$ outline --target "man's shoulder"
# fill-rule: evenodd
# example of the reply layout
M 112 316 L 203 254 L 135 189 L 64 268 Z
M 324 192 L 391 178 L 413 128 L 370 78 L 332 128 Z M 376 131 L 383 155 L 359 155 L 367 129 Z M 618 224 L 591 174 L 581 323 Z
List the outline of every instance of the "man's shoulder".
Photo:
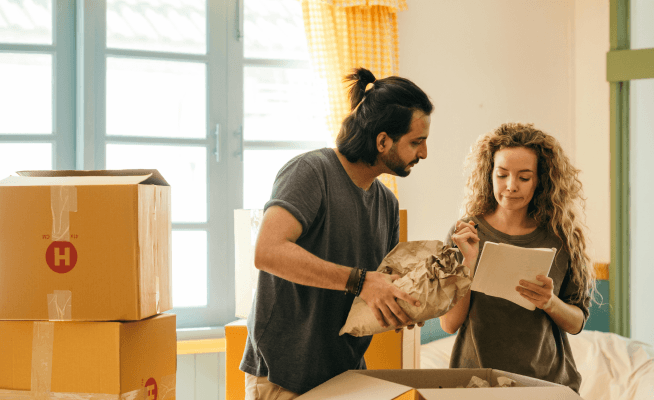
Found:
M 300 160 L 303 160 L 311 164 L 333 164 L 334 159 L 335 155 L 334 150 L 329 148 L 320 148 L 322 149 L 317 149 L 298 155 L 300 156 L 295 157 Z

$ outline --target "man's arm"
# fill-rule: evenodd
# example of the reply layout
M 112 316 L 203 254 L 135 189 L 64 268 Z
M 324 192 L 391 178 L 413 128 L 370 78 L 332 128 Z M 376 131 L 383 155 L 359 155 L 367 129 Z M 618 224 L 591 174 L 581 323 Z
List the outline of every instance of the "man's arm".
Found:
M 278 206 L 271 206 L 266 211 L 263 218 L 255 248 L 255 265 L 257 269 L 267 272 L 294 283 L 326 289 L 344 291 L 350 272 L 351 268 L 323 260 L 300 247 L 296 242 L 302 232 L 302 226 L 292 214 L 282 207 Z M 392 284 L 393 278 L 397 279 L 397 275 L 392 276 L 375 272 L 367 272 L 360 296 L 370 307 L 382 326 L 392 325 L 398 327 L 413 323 L 396 302 L 397 297 L 419 306 L 419 302 Z

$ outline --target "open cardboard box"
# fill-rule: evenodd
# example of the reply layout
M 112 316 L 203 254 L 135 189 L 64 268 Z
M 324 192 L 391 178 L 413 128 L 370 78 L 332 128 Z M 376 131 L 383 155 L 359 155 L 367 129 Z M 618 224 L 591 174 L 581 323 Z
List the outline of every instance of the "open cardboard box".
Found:
M 28 321 L 0 321 L 0 399 L 145 399 L 170 400 L 175 398 L 177 350 L 176 335 L 176 317 L 172 314 L 162 314 L 139 321 L 118 322 Z
M 537 400 L 567 400 L 582 399 L 573 390 L 564 386 L 516 374 L 493 369 L 415 369 L 413 370 L 349 370 L 337 376 L 299 397 L 298 400 L 356 399 L 361 400 L 450 400 L 520 400 L 524 399 Z M 467 386 L 472 376 L 476 376 L 490 382 L 492 386 L 497 384 L 497 377 L 504 376 L 516 381 L 520 387 L 501 388 L 497 387 L 485 388 L 457 388 L 457 386 Z
M 138 320 L 172 309 L 171 276 L 171 188 L 157 170 L 120 170 L 116 171 L 25 171 L 0 181 L 0 320 L 66 320 L 89 321 Z

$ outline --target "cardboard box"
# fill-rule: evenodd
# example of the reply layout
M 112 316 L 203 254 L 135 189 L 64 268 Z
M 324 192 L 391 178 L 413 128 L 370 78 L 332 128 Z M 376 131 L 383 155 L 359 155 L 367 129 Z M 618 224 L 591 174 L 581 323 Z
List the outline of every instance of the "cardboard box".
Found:
M 413 330 L 404 329 L 398 333 L 392 330 L 373 335 L 371 343 L 364 356 L 368 370 L 384 369 L 419 368 L 420 364 L 420 328 L 416 326 Z M 245 375 L 239 368 L 245 349 L 247 334 L 246 320 L 242 319 L 229 323 L 225 326 L 226 346 L 226 400 L 242 400 L 245 396 Z
M 0 399 L 33 398 L 48 398 L 129 399 L 167 400 L 175 398 L 176 350 L 176 319 L 174 314 L 163 314 L 140 321 L 126 322 L 19 321 L 0 321 Z M 89 398 L 88 394 L 99 394 Z
M 520 400 L 524 399 L 537 400 L 577 400 L 582 398 L 568 387 L 520 375 L 492 369 L 418 369 L 416 370 L 351 370 L 337 376 L 299 397 L 298 400 L 356 399 L 361 400 L 469 400 Z M 521 387 L 495 388 L 457 388 L 457 386 L 467 386 L 472 376 L 477 376 L 490 382 L 491 385 L 497 385 L 497 376 L 504 376 L 515 380 Z
M 171 276 L 171 198 L 169 185 L 156 170 L 122 170 L 118 171 L 26 171 L 0 181 L 0 320 L 69 320 L 84 321 L 138 320 L 172 309 Z

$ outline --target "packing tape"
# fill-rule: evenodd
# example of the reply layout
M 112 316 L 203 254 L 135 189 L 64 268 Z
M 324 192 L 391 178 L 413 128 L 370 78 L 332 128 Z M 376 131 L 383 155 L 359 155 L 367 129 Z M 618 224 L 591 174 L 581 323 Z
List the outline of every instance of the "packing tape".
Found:
M 72 292 L 68 290 L 55 290 L 53 294 L 47 294 L 48 310 L 48 320 L 72 320 Z
M 70 242 L 70 212 L 77 212 L 77 191 L 75 186 L 51 186 L 51 207 L 53 218 L 52 241 L 61 241 Z
M 156 395 L 151 387 L 145 387 L 121 394 L 77 393 L 51 392 L 52 366 L 52 359 L 54 339 L 54 322 L 35 321 L 33 327 L 32 359 L 31 376 L 31 391 L 0 389 L 0 400 L 124 400 L 150 400 L 156 397 L 159 400 L 170 400 L 176 397 L 176 373 L 162 377 L 156 387 Z

